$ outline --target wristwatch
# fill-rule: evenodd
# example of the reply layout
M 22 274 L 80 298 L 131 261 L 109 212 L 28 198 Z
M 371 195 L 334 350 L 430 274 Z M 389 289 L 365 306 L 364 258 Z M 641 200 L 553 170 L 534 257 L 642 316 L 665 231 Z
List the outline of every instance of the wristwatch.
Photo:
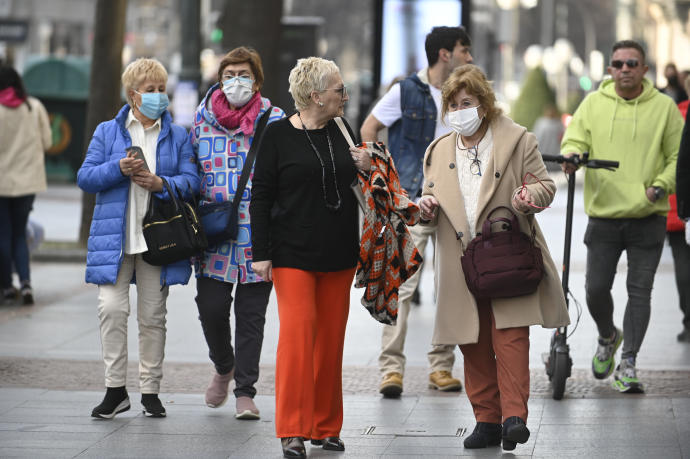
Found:
M 657 201 L 665 196 L 665 191 L 663 188 L 656 186 L 654 186 L 654 193 L 655 201 Z

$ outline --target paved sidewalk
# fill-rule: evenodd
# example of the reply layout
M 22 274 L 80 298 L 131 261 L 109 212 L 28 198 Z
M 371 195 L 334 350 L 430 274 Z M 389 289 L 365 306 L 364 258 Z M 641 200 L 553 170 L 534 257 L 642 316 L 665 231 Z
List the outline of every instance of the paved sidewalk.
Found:
M 164 420 L 143 417 L 137 385 L 136 307 L 132 308 L 129 326 L 129 387 L 132 409 L 111 421 L 93 420 L 89 413 L 102 397 L 102 367 L 96 305 L 97 288 L 83 283 L 83 263 L 34 262 L 31 268 L 37 303 L 34 307 L 0 306 L 0 457 L 200 457 L 281 458 L 280 443 L 275 439 L 273 381 L 279 322 L 274 295 L 268 309 L 257 402 L 263 416 L 260 421 L 235 421 L 233 396 L 225 407 L 214 410 L 203 405 L 203 393 L 212 371 L 193 299 L 195 292 L 193 279 L 189 286 L 172 288 L 168 303 L 168 330 L 161 397 L 169 414 Z M 516 447 L 514 457 L 636 457 L 690 458 L 690 345 L 675 342 L 680 323 L 670 250 L 665 248 L 653 291 L 651 323 L 638 362 L 641 377 L 648 389 L 646 395 L 623 396 L 614 392 L 607 381 L 594 381 L 588 370 L 596 342 L 596 330 L 586 310 L 569 341 L 574 362 L 573 377 L 568 380 L 564 401 L 552 401 L 540 354 L 547 351 L 551 331 L 532 326 L 530 358 L 532 389 L 528 426 L 533 434 L 527 444 Z M 406 348 L 407 364 L 403 397 L 398 400 L 384 400 L 375 392 L 379 377 L 377 363 L 381 326 L 370 318 L 359 302 L 360 291 L 353 289 L 344 357 L 345 416 L 342 435 L 347 446 L 344 454 L 308 448 L 309 457 L 494 457 L 502 454 L 500 447 L 471 452 L 462 447 L 463 438 L 474 426 L 474 419 L 465 393 L 444 394 L 427 389 L 427 358 L 433 325 L 433 274 L 427 265 L 422 277 L 422 305 L 411 310 Z M 48 239 L 68 242 L 76 239 L 80 192 L 69 187 L 54 188 L 38 197 L 33 218 L 45 224 Z M 560 188 L 554 204 L 538 218 L 558 265 L 562 255 L 565 190 Z M 584 262 L 582 197 L 577 196 L 570 289 L 584 308 Z M 616 303 L 615 322 L 621 325 L 626 295 L 625 288 L 626 263 L 622 258 L 613 292 Z M 455 375 L 462 377 L 462 356 L 456 351 Z M 576 306 L 571 301 L 571 318 L 576 321 Z
M 103 458 L 145 457 L 150 458 L 282 458 L 279 441 L 274 436 L 274 397 L 259 395 L 256 400 L 262 414 L 261 421 L 242 421 L 234 419 L 232 407 L 227 406 L 214 410 L 203 406 L 201 394 L 161 394 L 169 415 L 165 419 L 146 418 L 141 414 L 138 394 L 130 393 L 132 409 L 109 421 L 92 419 L 87 415 L 101 393 L 89 392 L 5 388 L 0 391 L 0 457 Z M 635 396 L 606 399 L 568 399 L 558 402 L 544 398 L 531 398 L 528 425 L 532 433 L 528 442 L 507 456 L 543 458 L 566 457 L 617 458 L 681 458 L 690 455 L 690 401 L 686 398 L 661 398 Z M 404 395 L 400 400 L 386 400 L 376 396 L 350 395 L 345 397 L 344 427 L 341 434 L 347 448 L 344 453 L 329 452 L 308 446 L 308 455 L 313 458 L 494 457 L 501 455 L 502 449 L 466 450 L 462 447 L 463 438 L 475 425 L 469 404 L 463 395 L 415 395 Z

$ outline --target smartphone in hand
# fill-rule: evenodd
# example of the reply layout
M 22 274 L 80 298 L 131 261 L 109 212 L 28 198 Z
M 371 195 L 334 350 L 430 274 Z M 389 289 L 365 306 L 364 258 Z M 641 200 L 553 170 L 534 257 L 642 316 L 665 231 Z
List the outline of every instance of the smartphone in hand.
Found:
M 126 152 L 132 157 L 136 159 L 141 159 L 143 162 L 143 169 L 150 171 L 150 170 L 147 164 L 145 157 L 141 148 L 137 146 L 131 146 L 126 149 Z

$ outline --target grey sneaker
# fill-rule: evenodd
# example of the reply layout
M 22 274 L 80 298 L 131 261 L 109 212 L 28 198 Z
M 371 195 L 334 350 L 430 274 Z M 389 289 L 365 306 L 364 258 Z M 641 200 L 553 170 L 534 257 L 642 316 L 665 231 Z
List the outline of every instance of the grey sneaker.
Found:
M 592 371 L 595 378 L 600 379 L 604 379 L 610 376 L 614 370 L 615 364 L 614 356 L 621 344 L 623 339 L 623 334 L 621 330 L 615 327 L 615 335 L 611 338 L 605 338 L 599 337 L 597 350 L 592 360 Z
M 616 369 L 614 375 L 614 379 L 612 386 L 623 393 L 643 393 L 644 391 L 643 385 L 639 380 L 636 373 L 635 363 L 635 359 L 631 357 L 622 360 Z

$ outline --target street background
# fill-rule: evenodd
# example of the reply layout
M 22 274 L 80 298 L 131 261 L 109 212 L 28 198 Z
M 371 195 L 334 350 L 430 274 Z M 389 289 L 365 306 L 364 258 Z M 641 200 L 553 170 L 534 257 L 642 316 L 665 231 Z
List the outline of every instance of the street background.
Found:
M 202 395 L 213 371 L 196 312 L 194 279 L 187 286 L 171 287 L 168 303 L 168 329 L 162 395 L 169 417 L 160 421 L 143 417 L 140 410 L 137 382 L 136 304 L 133 300 L 130 319 L 128 388 L 133 409 L 106 423 L 90 418 L 90 409 L 100 401 L 103 391 L 103 373 L 96 307 L 97 287 L 83 283 L 84 267 L 77 249 L 60 249 L 76 239 L 81 194 L 74 186 L 53 186 L 37 197 L 32 218 L 45 226 L 47 242 L 34 256 L 32 275 L 37 305 L 31 307 L 9 306 L 0 308 L 0 457 L 280 457 L 279 443 L 274 437 L 274 365 L 279 325 L 274 294 L 268 308 L 257 401 L 263 417 L 260 422 L 235 421 L 233 396 L 224 407 L 216 410 L 205 407 Z M 647 389 L 646 395 L 627 396 L 615 393 L 607 381 L 594 381 L 588 367 L 596 345 L 596 330 L 586 309 L 569 341 L 574 365 L 563 401 L 553 401 L 540 355 L 548 350 L 551 331 L 532 326 L 530 359 L 532 387 L 528 425 L 532 432 L 529 442 L 513 451 L 517 457 L 589 456 L 594 457 L 690 457 L 690 345 L 676 342 L 681 326 L 670 251 L 665 247 L 653 290 L 651 322 L 638 361 L 640 377 Z M 342 434 L 347 447 L 344 457 L 417 457 L 496 456 L 501 449 L 463 450 L 462 441 L 475 422 L 465 392 L 446 394 L 427 389 L 428 370 L 426 356 L 431 337 L 435 309 L 433 299 L 433 270 L 426 264 L 421 284 L 422 304 L 411 309 L 406 349 L 407 365 L 401 400 L 383 400 L 377 393 L 379 378 L 377 363 L 381 327 L 358 302 L 362 292 L 353 288 L 344 355 L 345 420 Z M 566 192 L 560 172 L 553 175 L 561 183 L 553 205 L 537 217 L 557 264 L 561 264 Z M 586 220 L 579 186 L 576 197 L 570 288 L 578 301 L 584 305 L 584 271 L 586 252 L 582 239 Z M 616 325 L 621 325 L 625 301 L 625 260 L 623 256 L 614 288 Z M 311 457 L 343 457 L 314 448 L 307 449 Z M 454 374 L 462 378 L 462 358 L 458 350 Z M 576 308 L 571 300 L 571 318 L 577 320 Z
M 674 61 L 680 70 L 690 70 L 690 0 L 351 0 L 346 2 L 303 0 L 0 0 L 0 60 L 18 69 L 30 94 L 42 100 L 50 115 L 54 145 L 45 153 L 49 190 L 38 195 L 31 218 L 44 226 L 46 241 L 33 256 L 32 275 L 36 306 L 0 306 L 0 457 L 208 457 L 269 458 L 282 456 L 274 430 L 274 365 L 279 326 L 274 295 L 268 308 L 257 401 L 263 417 L 259 422 L 235 421 L 233 396 L 225 407 L 215 410 L 205 407 L 202 395 L 213 372 L 194 303 L 195 283 L 171 288 L 168 303 L 168 330 L 161 398 L 169 414 L 166 419 L 148 419 L 141 414 L 137 378 L 136 302 L 130 315 L 128 388 L 133 408 L 110 421 L 93 420 L 89 413 L 103 397 L 103 372 L 96 306 L 97 287 L 84 284 L 85 248 L 94 196 L 80 193 L 73 181 L 97 123 L 112 118 L 123 103 L 119 79 L 124 66 L 141 56 L 158 58 L 169 72 L 168 90 L 175 122 L 188 126 L 197 103 L 214 80 L 221 56 L 239 45 L 253 46 L 261 53 L 266 79 L 261 93 L 289 113 L 293 104 L 287 90 L 287 74 L 298 58 L 313 55 L 335 60 L 351 95 L 344 114 L 352 126 L 359 126 L 393 77 L 411 74 L 426 65 L 422 42 L 432 25 L 464 25 L 472 37 L 472 56 L 493 82 L 500 107 L 517 122 L 536 133 L 541 147 L 548 144 L 537 128 L 540 120 L 555 142 L 581 100 L 604 80 L 613 42 L 635 38 L 647 49 L 648 78 L 659 88 L 667 86 L 664 65 Z M 670 251 L 666 246 L 656 276 L 650 325 L 637 364 L 647 394 L 627 396 L 614 392 L 609 381 L 595 381 L 588 370 L 598 337 L 584 302 L 585 248 L 582 241 L 586 220 L 577 188 L 570 288 L 582 311 L 571 300 L 571 356 L 575 365 L 563 401 L 553 401 L 541 357 L 548 349 L 551 330 L 531 327 L 530 441 L 505 456 L 522 457 L 690 458 L 690 345 L 675 341 L 682 327 Z M 380 379 L 377 363 L 382 325 L 373 320 L 359 303 L 361 292 L 353 289 L 344 355 L 344 454 L 308 447 L 309 457 L 495 457 L 501 449 L 465 450 L 461 442 L 476 424 L 465 392 L 442 394 L 427 388 L 427 358 L 435 315 L 432 263 L 426 263 L 421 282 L 422 302 L 410 312 L 404 392 L 400 400 L 383 400 L 376 390 Z M 562 174 L 555 172 L 560 187 L 553 205 L 537 217 L 558 266 L 562 258 L 566 195 Z M 623 255 L 613 289 L 616 325 L 621 326 L 626 298 L 625 284 L 626 262 Z M 454 374 L 462 378 L 462 357 L 458 351 Z

